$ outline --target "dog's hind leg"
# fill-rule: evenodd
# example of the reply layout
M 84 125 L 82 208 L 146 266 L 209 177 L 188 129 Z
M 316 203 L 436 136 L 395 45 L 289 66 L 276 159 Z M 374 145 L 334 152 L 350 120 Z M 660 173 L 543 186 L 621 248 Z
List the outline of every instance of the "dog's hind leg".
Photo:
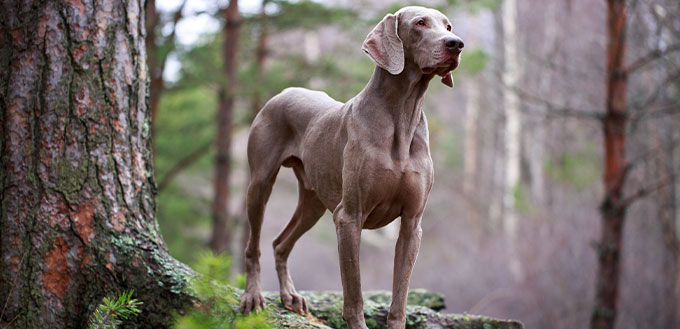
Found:
M 259 259 L 261 254 L 259 244 L 264 212 L 266 204 L 272 191 L 273 185 L 280 167 L 280 162 L 275 158 L 279 155 L 275 152 L 257 152 L 261 155 L 266 155 L 251 162 L 251 179 L 247 190 L 246 199 L 246 207 L 249 225 L 249 237 L 245 252 L 246 278 L 246 288 L 242 297 L 241 308 L 241 313 L 248 313 L 259 308 L 264 309 L 265 305 L 265 301 L 261 293 L 260 280 L 260 264 Z M 253 139 L 251 134 L 250 144 Z
M 294 285 L 288 270 L 287 260 L 294 245 L 299 238 L 312 227 L 315 225 L 326 209 L 322 202 L 319 199 L 315 191 L 305 188 L 303 176 L 304 174 L 298 159 L 292 166 L 298 179 L 299 185 L 299 198 L 297 207 L 291 219 L 287 225 L 273 241 L 276 268 L 280 285 L 280 296 L 284 307 L 301 314 L 308 313 L 308 309 L 305 299 L 295 291 Z

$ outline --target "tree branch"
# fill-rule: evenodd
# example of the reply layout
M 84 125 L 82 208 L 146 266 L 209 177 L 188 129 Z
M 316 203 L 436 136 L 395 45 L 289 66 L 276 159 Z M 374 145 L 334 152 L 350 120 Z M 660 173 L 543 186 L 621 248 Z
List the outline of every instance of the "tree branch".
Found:
M 656 60 L 669 54 L 680 50 L 680 43 L 678 44 L 674 44 L 667 47 L 664 50 L 656 49 L 641 57 L 629 64 L 625 70 L 625 73 L 629 74 Z
M 543 105 L 549 109 L 545 116 L 552 117 L 570 117 L 593 120 L 594 119 L 600 121 L 603 119 L 603 115 L 595 111 L 588 111 L 578 110 L 564 106 L 555 104 L 547 100 L 527 92 L 518 87 L 507 87 L 521 98 L 525 100 Z
M 208 142 L 201 146 L 197 149 L 186 156 L 173 165 L 159 181 L 158 186 L 158 192 L 164 190 L 174 177 L 182 171 L 190 166 L 198 160 L 209 151 L 212 145 L 212 142 Z
M 651 194 L 668 185 L 668 181 L 660 181 L 653 185 L 649 186 L 643 187 L 639 189 L 631 195 L 627 197 L 622 199 L 621 205 L 625 208 L 629 207 L 632 203 Z
M 664 86 L 679 79 L 680 79 L 680 69 L 679 69 L 672 72 L 660 83 L 653 88 L 654 92 L 648 97 L 639 105 L 631 105 L 631 109 L 637 110 L 634 117 L 630 120 L 634 123 L 649 113 L 642 110 L 652 105 L 659 97 L 664 90 Z M 675 104 L 670 104 L 669 107 L 674 105 Z M 676 109 L 678 106 L 676 103 L 675 105 Z

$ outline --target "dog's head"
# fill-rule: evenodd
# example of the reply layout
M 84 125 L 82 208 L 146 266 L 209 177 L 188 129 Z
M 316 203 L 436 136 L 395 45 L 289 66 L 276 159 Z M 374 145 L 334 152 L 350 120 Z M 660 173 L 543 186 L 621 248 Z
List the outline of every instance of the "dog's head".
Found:
M 436 74 L 442 77 L 441 81 L 449 87 L 453 87 L 450 72 L 457 68 L 460 61 L 460 54 L 464 46 L 463 41 L 453 33 L 451 24 L 447 17 L 435 9 L 413 6 L 401 8 L 396 14 L 388 14 L 382 20 L 368 35 L 363 44 L 362 48 L 377 65 L 394 75 L 400 74 L 404 69 L 406 62 L 413 62 L 425 74 Z

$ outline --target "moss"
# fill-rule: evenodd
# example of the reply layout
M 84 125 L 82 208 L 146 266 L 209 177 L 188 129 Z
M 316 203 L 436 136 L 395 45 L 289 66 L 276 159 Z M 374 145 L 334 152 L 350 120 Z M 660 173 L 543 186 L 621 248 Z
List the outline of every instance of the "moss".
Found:
M 64 194 L 69 202 L 77 199 L 78 193 L 84 185 L 87 180 L 88 171 L 87 173 L 88 161 L 86 155 L 82 160 L 83 162 L 76 168 L 69 160 L 62 158 L 58 158 L 56 162 L 57 177 L 56 184 L 58 190 Z

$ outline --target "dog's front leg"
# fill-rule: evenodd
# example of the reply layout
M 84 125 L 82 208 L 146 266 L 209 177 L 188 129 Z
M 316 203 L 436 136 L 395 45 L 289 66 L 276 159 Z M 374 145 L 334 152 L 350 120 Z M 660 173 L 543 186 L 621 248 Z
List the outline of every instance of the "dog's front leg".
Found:
M 395 251 L 393 287 L 392 301 L 388 317 L 388 329 L 401 329 L 405 328 L 405 312 L 407 301 L 407 296 L 410 276 L 417 257 L 420 245 L 422 233 L 421 224 L 421 215 L 416 217 L 406 218 L 402 217 L 400 229 Z
M 337 235 L 344 303 L 343 306 L 343 318 L 346 322 L 349 329 L 367 329 L 364 318 L 360 274 L 360 266 L 359 257 L 362 220 L 359 214 L 348 214 L 342 206 L 339 206 L 334 213 L 334 219 Z

